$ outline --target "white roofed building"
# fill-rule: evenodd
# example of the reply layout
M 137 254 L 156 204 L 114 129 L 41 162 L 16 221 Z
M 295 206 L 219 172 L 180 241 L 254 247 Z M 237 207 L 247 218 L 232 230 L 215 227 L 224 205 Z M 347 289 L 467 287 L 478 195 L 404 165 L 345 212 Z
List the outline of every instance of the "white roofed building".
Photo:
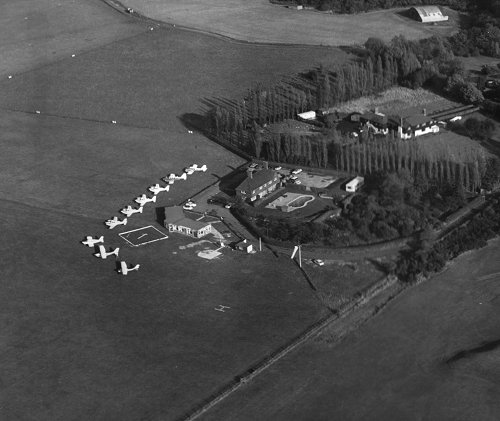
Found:
M 412 18 L 416 20 L 424 23 L 433 22 L 440 22 L 448 20 L 448 16 L 443 15 L 441 9 L 437 6 L 415 6 L 410 9 L 409 13 Z

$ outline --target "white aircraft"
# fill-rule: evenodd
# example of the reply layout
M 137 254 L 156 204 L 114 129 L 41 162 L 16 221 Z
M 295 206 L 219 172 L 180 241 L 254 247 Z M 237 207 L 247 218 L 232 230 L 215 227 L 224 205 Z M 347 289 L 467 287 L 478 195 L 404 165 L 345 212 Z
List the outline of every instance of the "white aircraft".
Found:
M 167 186 L 161 187 L 158 183 L 154 185 L 149 187 L 148 190 L 154 194 L 155 195 L 156 195 L 160 192 L 164 191 L 168 192 L 170 188 L 170 184 L 166 185 Z
M 99 252 L 93 255 L 102 259 L 106 259 L 107 257 L 111 255 L 115 255 L 118 258 L 119 248 L 117 248 L 109 252 L 106 252 L 106 250 L 104 246 L 103 245 L 99 245 Z
M 204 164 L 200 167 L 199 168 L 197 164 L 193 164 L 190 168 L 191 168 L 195 171 L 201 171 L 206 172 L 207 170 L 207 166 Z
M 176 176 L 176 175 L 172 173 L 173 174 L 169 174 L 168 179 L 173 180 L 187 180 L 187 174 L 185 173 L 179 176 Z
M 130 205 L 125 208 L 123 208 L 120 212 L 124 214 L 128 217 L 136 213 L 142 213 L 143 211 L 143 206 L 141 206 L 138 208 L 133 208 Z
M 86 245 L 89 247 L 93 247 L 98 243 L 103 243 L 104 241 L 104 237 L 102 236 L 96 239 L 95 240 L 92 236 L 88 236 L 87 235 L 86 240 L 82 241 L 82 244 Z
M 188 167 L 184 169 L 184 171 L 187 175 L 191 175 L 193 174 L 195 170 L 191 167 Z
M 140 204 L 141 207 L 145 205 L 146 203 L 151 202 L 156 202 L 156 196 L 153 196 L 150 198 L 147 197 L 146 194 L 141 195 L 143 196 L 137 197 L 134 201 L 139 204 Z
M 198 205 L 190 199 L 183 205 L 183 209 L 186 210 L 192 210 Z
M 113 229 L 114 228 L 118 225 L 126 225 L 127 223 L 127 218 L 122 219 L 124 220 L 119 220 L 116 216 L 112 219 L 110 219 L 106 221 L 105 222 L 109 229 Z
M 141 265 L 137 264 L 134 266 L 128 267 L 126 262 L 124 261 L 120 261 L 120 268 L 118 269 L 118 273 L 120 273 L 123 275 L 127 275 L 127 273 L 131 271 L 138 270 L 140 266 Z
M 174 180 L 168 177 L 170 177 L 170 174 L 169 176 L 163 177 L 161 180 L 169 184 L 170 185 L 174 184 Z

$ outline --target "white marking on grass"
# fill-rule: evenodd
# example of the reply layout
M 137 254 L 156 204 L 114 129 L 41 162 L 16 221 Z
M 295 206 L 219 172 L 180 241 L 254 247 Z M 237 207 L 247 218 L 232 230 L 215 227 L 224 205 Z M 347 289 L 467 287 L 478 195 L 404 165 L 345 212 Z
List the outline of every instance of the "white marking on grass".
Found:
M 127 232 L 119 233 L 119 236 L 123 239 L 128 243 L 134 247 L 136 247 L 148 244 L 154 242 L 163 240 L 168 238 L 168 236 L 164 233 L 156 228 L 152 226 L 147 226 L 133 230 Z M 145 229 L 151 229 L 155 231 L 161 235 L 162 237 L 136 244 L 135 242 L 129 240 L 127 237 L 129 237 L 132 233 L 143 230 L 147 230 Z M 139 240 L 139 239 L 149 234 L 145 233 L 135 239 L 135 241 Z
M 214 310 L 222 312 L 225 312 L 225 309 L 230 309 L 231 307 L 223 305 L 218 305 L 218 307 L 214 308 Z

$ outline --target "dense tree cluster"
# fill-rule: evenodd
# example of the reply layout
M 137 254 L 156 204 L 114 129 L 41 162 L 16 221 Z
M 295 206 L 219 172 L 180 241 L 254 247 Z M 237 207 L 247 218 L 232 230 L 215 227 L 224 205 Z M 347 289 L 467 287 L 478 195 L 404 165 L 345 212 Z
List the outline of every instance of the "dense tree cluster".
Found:
M 402 254 L 395 268 L 395 272 L 401 280 L 410 283 L 415 282 L 420 274 L 426 275 L 441 270 L 447 261 L 466 251 L 483 247 L 488 240 L 496 236 L 500 230 L 500 201 L 497 197 L 491 204 L 478 214 L 473 217 L 468 223 L 458 229 L 454 230 L 448 235 L 439 241 L 432 245 L 429 241 L 423 239 L 417 243 L 413 249 Z

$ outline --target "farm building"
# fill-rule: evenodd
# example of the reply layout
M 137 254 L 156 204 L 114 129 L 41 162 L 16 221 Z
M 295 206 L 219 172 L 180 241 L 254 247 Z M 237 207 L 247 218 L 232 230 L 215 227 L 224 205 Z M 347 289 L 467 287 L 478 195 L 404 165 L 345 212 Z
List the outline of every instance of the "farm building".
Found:
M 345 188 L 347 192 L 356 192 L 364 183 L 364 178 L 360 176 L 358 176 L 346 184 Z
M 412 7 L 409 11 L 409 15 L 414 19 L 421 22 L 425 23 L 440 22 L 448 20 L 448 16 L 443 15 L 443 14 L 439 7 L 435 6 L 418 6 Z
M 392 117 L 391 120 L 392 126 L 397 128 L 399 138 L 403 139 L 407 139 L 431 133 L 435 133 L 439 132 L 439 127 L 434 119 L 426 115 L 425 109 L 423 115 L 415 115 L 404 118 L 397 116 Z
M 244 200 L 254 201 L 264 197 L 269 193 L 275 190 L 280 182 L 280 176 L 276 171 L 264 168 L 260 170 L 254 171 L 251 169 L 247 170 L 247 176 L 245 180 L 236 187 L 236 196 Z
M 164 210 L 165 214 L 164 225 L 171 232 L 176 232 L 196 238 L 200 238 L 212 232 L 211 222 L 203 221 L 205 215 L 197 212 L 186 211 L 180 206 L 174 206 L 172 207 L 165 207 Z
M 388 127 L 389 122 L 388 118 L 383 114 L 376 112 L 369 112 L 359 115 L 359 121 L 366 126 L 368 130 L 372 130 L 376 134 L 387 134 L 389 131 L 389 125 Z M 351 120 L 353 117 L 351 114 Z

